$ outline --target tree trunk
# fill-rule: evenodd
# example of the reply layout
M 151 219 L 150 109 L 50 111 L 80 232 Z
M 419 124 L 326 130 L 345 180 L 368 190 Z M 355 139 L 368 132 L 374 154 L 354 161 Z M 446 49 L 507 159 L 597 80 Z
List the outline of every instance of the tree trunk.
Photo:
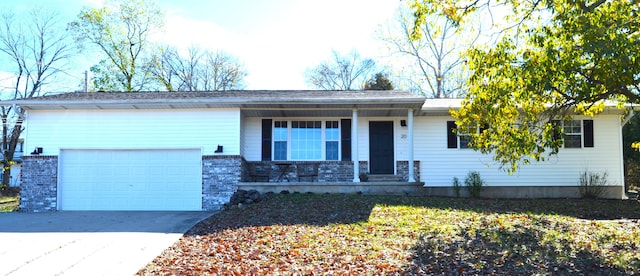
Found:
M 10 182 L 11 176 L 11 164 L 14 158 L 15 150 L 19 141 L 20 136 L 22 129 L 22 121 L 20 118 L 17 123 L 13 126 L 10 134 L 6 134 L 3 139 L 7 145 L 3 145 L 3 158 L 2 163 L 4 167 L 2 183 L 2 187 L 4 188 L 8 187 Z
M 11 166 L 9 165 L 5 165 L 3 173 L 2 185 L 2 189 L 0 189 L 1 190 L 3 190 L 9 187 L 11 175 Z

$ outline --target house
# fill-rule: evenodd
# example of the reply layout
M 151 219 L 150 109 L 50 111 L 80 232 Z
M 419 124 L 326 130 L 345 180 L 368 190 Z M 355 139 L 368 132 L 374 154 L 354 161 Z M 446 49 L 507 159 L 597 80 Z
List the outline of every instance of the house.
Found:
M 564 149 L 547 161 L 525 166 L 512 176 L 505 173 L 487 156 L 467 148 L 467 138 L 451 135 L 452 121 L 449 110 L 460 106 L 460 100 L 431 99 L 401 91 L 228 91 L 220 92 L 66 93 L 10 102 L 25 110 L 25 149 L 29 153 L 22 157 L 21 209 L 27 211 L 82 210 L 216 210 L 226 203 L 238 188 L 269 190 L 422 194 L 452 196 L 452 178 L 463 180 L 470 170 L 479 171 L 487 186 L 482 195 L 488 197 L 530 198 L 541 197 L 578 197 L 578 179 L 581 171 L 607 172 L 609 183 L 605 196 L 611 198 L 623 198 L 624 187 L 620 112 L 612 107 L 595 118 L 575 117 Z

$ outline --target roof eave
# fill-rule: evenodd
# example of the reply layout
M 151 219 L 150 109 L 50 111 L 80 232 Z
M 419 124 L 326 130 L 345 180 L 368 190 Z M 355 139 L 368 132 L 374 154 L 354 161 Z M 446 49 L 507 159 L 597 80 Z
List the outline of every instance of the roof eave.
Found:
M 269 99 L 157 99 L 133 100 L 105 100 L 83 101 L 64 101 L 60 100 L 46 101 L 32 101 L 28 100 L 12 101 L 5 102 L 11 104 L 16 104 L 26 110 L 64 110 L 87 109 L 172 109 L 195 108 L 236 108 L 253 107 L 258 108 L 302 106 L 313 106 L 316 108 L 334 108 L 338 107 L 347 108 L 365 108 L 368 106 L 387 106 L 389 107 L 398 106 L 415 109 L 419 109 L 423 103 L 423 99 L 417 98 L 377 98 L 341 99 L 283 99 L 279 100 Z

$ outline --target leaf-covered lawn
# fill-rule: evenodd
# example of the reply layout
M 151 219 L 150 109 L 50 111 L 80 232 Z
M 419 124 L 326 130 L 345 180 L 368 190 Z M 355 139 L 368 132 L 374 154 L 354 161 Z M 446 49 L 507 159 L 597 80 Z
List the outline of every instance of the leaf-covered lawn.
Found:
M 172 274 L 190 275 L 213 274 L 230 275 L 295 274 L 299 275 L 386 274 L 574 274 L 640 274 L 640 203 L 632 200 L 484 200 L 389 196 L 293 194 L 289 195 L 276 195 L 265 201 L 239 209 L 225 210 L 198 224 L 179 241 L 138 272 L 143 275 Z

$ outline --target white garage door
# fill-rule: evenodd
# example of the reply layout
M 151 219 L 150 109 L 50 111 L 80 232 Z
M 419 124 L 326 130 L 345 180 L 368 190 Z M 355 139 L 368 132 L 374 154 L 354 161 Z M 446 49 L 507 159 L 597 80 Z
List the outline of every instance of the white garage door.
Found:
M 202 210 L 202 177 L 201 154 L 200 149 L 188 150 L 61 150 L 59 164 L 59 193 L 58 202 L 60 210 Z

